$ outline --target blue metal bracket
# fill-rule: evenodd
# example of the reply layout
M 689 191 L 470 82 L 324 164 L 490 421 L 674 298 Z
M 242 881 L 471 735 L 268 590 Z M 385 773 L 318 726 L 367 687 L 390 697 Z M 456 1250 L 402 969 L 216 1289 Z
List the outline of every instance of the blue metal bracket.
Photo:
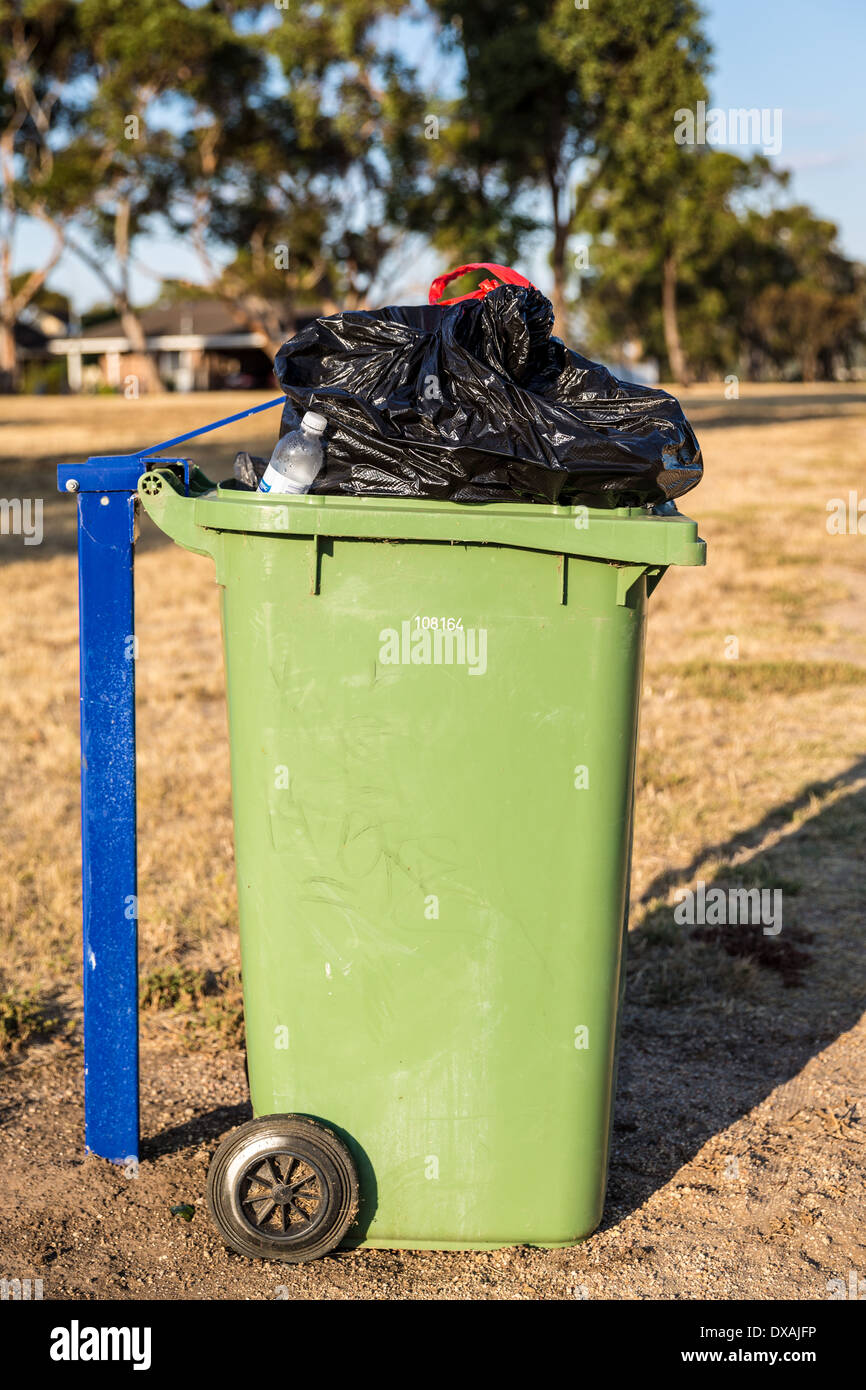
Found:
M 57 470 L 58 490 L 76 494 L 117 492 L 132 495 L 136 492 L 139 478 L 152 466 L 152 461 L 144 456 L 107 455 L 89 457 L 85 463 L 60 464 Z M 182 465 L 185 490 L 189 490 L 191 460 L 178 458 L 163 458 L 158 463 Z
M 134 555 L 137 523 L 137 485 L 158 452 L 284 402 L 282 396 L 135 453 L 90 457 L 86 462 L 61 464 L 57 469 L 58 490 L 77 495 L 78 519 L 82 866 L 83 899 L 85 1138 L 87 1151 L 117 1163 L 137 1161 L 139 1154 L 138 956 L 135 700 Z M 175 457 L 158 460 L 181 471 L 187 493 L 195 482 L 191 460 Z

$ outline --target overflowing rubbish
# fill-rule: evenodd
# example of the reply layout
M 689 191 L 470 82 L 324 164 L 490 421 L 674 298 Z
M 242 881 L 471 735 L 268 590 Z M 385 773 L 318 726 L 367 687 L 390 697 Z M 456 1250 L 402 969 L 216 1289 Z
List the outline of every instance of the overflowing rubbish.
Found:
M 267 466 L 267 460 L 250 454 L 244 450 L 236 454 L 233 467 L 233 477 L 242 487 L 254 490 L 258 490 L 258 484 Z
M 298 494 L 308 492 L 324 463 L 322 437 L 327 427 L 327 419 L 317 412 L 307 411 L 302 418 L 300 427 L 283 434 L 275 447 L 270 460 L 258 484 L 258 491 L 265 493 Z
M 701 447 L 676 398 L 661 389 L 619 380 L 608 369 L 574 352 L 553 334 L 552 304 L 529 282 L 498 284 L 490 280 L 481 298 L 466 298 L 434 305 L 350 311 L 314 320 L 279 350 L 274 369 L 287 398 L 282 423 L 285 438 L 297 430 L 303 414 L 313 408 L 328 420 L 328 457 L 312 483 L 313 493 L 429 498 L 469 503 L 515 501 L 604 507 L 659 504 L 685 494 L 702 479 Z

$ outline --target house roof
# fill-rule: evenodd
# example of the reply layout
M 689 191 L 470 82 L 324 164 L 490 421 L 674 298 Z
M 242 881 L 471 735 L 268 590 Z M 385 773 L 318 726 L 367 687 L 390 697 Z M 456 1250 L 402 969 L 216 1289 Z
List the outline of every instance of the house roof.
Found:
M 174 351 L 192 349 L 220 350 L 225 349 L 255 348 L 268 351 L 264 333 L 246 328 L 233 318 L 227 305 L 219 298 L 183 301 L 136 311 L 143 328 L 147 347 L 151 351 Z M 36 346 L 22 350 L 24 356 L 95 356 L 105 353 L 127 353 L 131 346 L 118 317 L 87 326 L 82 332 L 49 339 L 41 350 Z M 286 323 L 283 331 L 286 337 L 311 323 L 317 314 L 309 311 L 295 316 L 291 324 Z
M 138 315 L 146 337 L 156 337 L 186 335 L 205 336 L 241 333 L 248 331 L 231 313 L 225 302 L 219 299 L 191 299 L 139 311 Z M 121 320 L 115 317 L 89 326 L 82 331 L 80 337 L 104 339 L 125 337 Z

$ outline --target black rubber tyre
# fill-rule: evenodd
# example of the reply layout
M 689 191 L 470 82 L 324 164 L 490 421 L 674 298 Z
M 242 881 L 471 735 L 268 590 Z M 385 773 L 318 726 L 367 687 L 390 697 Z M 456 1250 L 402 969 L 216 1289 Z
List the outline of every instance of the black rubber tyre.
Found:
M 247 1123 L 223 1140 L 211 1163 L 207 1183 L 208 1210 L 227 1245 L 241 1255 L 292 1262 L 307 1262 L 328 1253 L 340 1243 L 358 1213 L 358 1185 L 356 1167 L 346 1146 L 327 1126 L 308 1118 L 290 1115 L 271 1115 Z

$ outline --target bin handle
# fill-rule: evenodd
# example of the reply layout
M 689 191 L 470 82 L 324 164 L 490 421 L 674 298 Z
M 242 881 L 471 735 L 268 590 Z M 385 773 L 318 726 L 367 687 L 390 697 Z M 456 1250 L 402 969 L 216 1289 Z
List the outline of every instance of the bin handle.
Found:
M 213 534 L 195 522 L 195 498 L 214 487 L 197 469 L 195 478 L 191 480 L 190 496 L 185 495 L 183 485 L 174 472 L 166 468 L 158 468 L 145 473 L 138 482 L 138 494 L 146 510 L 159 528 L 184 548 L 199 554 L 215 558 L 212 540 Z
M 529 288 L 536 288 L 532 283 L 519 273 L 511 268 L 493 263 L 470 263 L 444 273 L 432 281 L 429 293 L 429 304 L 442 307 L 466 300 L 481 300 L 492 290 L 498 288 L 500 284 L 511 284 Z M 496 278 L 485 278 L 475 291 L 455 298 L 444 300 L 440 298 L 447 284 L 473 270 L 489 270 Z

